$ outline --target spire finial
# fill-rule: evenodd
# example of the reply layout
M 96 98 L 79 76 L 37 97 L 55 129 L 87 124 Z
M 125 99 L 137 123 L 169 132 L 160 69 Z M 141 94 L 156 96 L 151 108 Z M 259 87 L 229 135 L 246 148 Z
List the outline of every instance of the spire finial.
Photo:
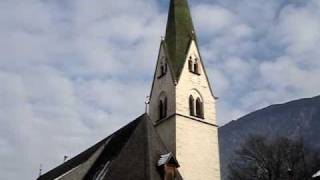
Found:
M 195 39 L 195 33 L 193 29 L 191 32 L 191 37 L 194 41 Z
M 149 112 L 148 111 L 148 106 L 150 102 L 150 97 L 148 96 L 146 96 L 145 107 L 145 113 Z

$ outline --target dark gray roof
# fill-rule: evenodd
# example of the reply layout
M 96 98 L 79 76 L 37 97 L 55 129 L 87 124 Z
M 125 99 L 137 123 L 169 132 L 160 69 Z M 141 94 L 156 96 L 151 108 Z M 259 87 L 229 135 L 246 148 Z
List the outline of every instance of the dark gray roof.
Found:
M 159 170 L 157 166 L 157 162 L 162 154 L 170 153 L 169 152 L 159 137 L 154 128 L 152 122 L 147 114 L 143 114 L 138 118 L 90 148 L 54 169 L 39 177 L 38 180 L 52 180 L 58 177 L 62 179 L 75 180 L 91 180 L 100 172 L 107 169 L 103 175 L 103 180 L 113 180 L 117 179 L 126 180 L 133 179 L 137 180 L 141 179 L 152 180 L 161 180 L 162 178 Z M 182 179 L 179 174 L 178 179 Z

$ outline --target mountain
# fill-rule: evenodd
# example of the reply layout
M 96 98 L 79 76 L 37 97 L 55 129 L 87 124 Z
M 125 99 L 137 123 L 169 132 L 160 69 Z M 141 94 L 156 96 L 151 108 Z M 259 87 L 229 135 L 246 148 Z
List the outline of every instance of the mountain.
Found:
M 310 147 L 320 151 L 320 96 L 309 98 L 307 98 L 296 100 L 282 104 L 271 105 L 271 106 L 252 112 L 219 128 L 219 139 L 220 147 L 221 169 L 223 179 L 226 179 L 227 170 L 227 166 L 233 153 L 248 136 L 249 135 L 260 135 L 272 138 L 279 136 L 285 136 L 293 138 L 302 138 L 305 144 Z

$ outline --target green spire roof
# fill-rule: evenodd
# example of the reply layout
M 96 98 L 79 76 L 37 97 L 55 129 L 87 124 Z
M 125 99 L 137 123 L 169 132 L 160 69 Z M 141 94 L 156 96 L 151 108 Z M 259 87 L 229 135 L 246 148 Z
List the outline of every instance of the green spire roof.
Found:
M 191 40 L 194 36 L 194 29 L 191 16 L 190 11 L 187 0 L 171 0 L 170 5 L 167 24 L 165 40 L 166 48 L 169 56 L 169 60 L 176 78 L 178 80 L 185 61 L 188 48 Z

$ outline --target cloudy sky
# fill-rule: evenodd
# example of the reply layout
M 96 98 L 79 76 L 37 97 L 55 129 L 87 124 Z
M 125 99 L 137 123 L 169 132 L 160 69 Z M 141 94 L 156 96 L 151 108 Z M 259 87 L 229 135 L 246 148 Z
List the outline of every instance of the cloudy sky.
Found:
M 49 170 L 62 162 L 64 154 L 72 157 L 144 112 L 144 100 L 150 89 L 161 36 L 164 35 L 169 1 L 167 0 L 30 0 L 0 0 L 0 168 L 0 179 L 35 179 L 38 174 L 39 165 L 43 164 L 44 171 Z M 221 97 L 218 101 L 218 124 L 222 125 L 247 113 L 274 103 L 279 103 L 298 98 L 318 95 L 320 90 L 320 6 L 320 0 L 190 0 L 193 18 L 200 43 L 200 49 L 216 96 Z

